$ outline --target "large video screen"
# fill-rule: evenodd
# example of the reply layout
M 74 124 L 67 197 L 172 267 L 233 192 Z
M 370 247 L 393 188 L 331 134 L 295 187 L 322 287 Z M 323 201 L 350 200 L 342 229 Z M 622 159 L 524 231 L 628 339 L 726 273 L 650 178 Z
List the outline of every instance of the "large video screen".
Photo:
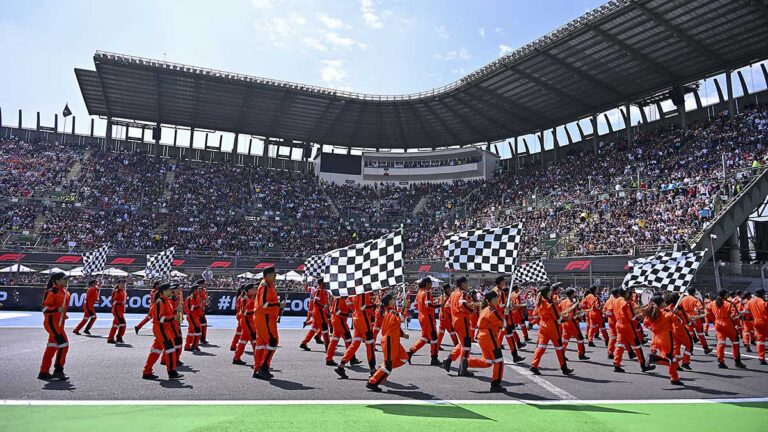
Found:
M 358 155 L 348 155 L 328 153 L 323 152 L 321 156 L 321 163 L 320 168 L 321 172 L 330 173 L 354 175 L 361 175 L 361 168 L 362 156 Z

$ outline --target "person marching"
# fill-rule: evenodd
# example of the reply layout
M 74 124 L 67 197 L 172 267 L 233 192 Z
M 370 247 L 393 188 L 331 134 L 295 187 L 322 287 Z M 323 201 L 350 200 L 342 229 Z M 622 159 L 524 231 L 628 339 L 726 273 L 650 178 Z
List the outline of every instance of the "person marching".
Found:
M 616 327 L 616 320 L 613 311 L 613 304 L 621 295 L 621 288 L 614 288 L 611 292 L 611 297 L 609 297 L 603 305 L 602 310 L 608 323 L 607 358 L 610 359 L 614 359 L 614 354 L 617 336 Z
M 704 297 L 704 306 L 706 315 L 704 325 L 704 335 L 709 337 L 709 331 L 710 325 L 714 327 L 714 316 L 709 307 L 709 306 L 712 301 L 711 295 L 708 292 Z
M 520 296 L 520 287 L 517 285 L 513 285 L 510 302 L 511 307 L 510 314 L 512 328 L 519 326 L 523 335 L 524 341 L 517 346 L 521 348 L 525 347 L 527 342 L 531 342 L 528 331 L 523 314 L 524 309 L 526 309 L 526 305 L 522 304 Z M 499 304 L 504 303 L 505 299 L 500 298 Z
M 667 305 L 664 309 L 674 314 L 672 321 L 673 347 L 673 351 L 676 360 L 680 361 L 680 368 L 688 370 L 692 370 L 690 365 L 693 346 L 693 339 L 688 330 L 689 326 L 686 326 L 686 322 L 691 322 L 687 319 L 691 316 L 686 314 L 680 305 L 682 302 L 678 293 L 673 292 L 666 296 L 665 300 Z M 678 305 L 677 309 L 674 305 Z
M 576 317 L 579 312 L 579 304 L 576 300 L 576 292 L 574 288 L 570 288 L 565 291 L 565 296 L 558 305 L 561 323 L 562 335 L 562 344 L 564 356 L 566 354 L 567 344 L 571 338 L 576 338 L 577 344 L 578 360 L 589 360 L 585 350 L 585 341 Z
M 611 305 L 613 314 L 616 321 L 616 332 L 617 336 L 613 360 L 615 372 L 622 373 L 626 371 L 622 368 L 622 359 L 625 351 L 629 351 L 630 358 L 636 356 L 643 372 L 649 371 L 655 369 L 655 365 L 647 365 L 642 349 L 642 343 L 641 338 L 637 332 L 636 319 L 633 309 L 629 301 L 631 290 L 624 289 L 619 297 L 614 300 Z
M 138 335 L 142 327 L 148 323 L 152 319 L 149 311 L 146 316 L 134 327 L 135 333 Z M 153 301 L 157 292 L 158 286 L 159 288 L 160 283 L 159 281 L 155 281 L 152 286 L 149 295 L 150 301 Z
M 451 315 L 450 302 L 449 300 L 451 292 L 451 285 L 447 283 L 442 286 L 443 293 L 440 297 L 440 302 L 441 308 L 439 316 L 440 329 L 438 335 L 438 345 L 440 348 L 444 336 L 447 330 L 454 346 L 458 345 L 458 340 L 452 325 L 452 319 Z
M 348 378 L 345 371 L 345 365 L 351 361 L 362 342 L 365 344 L 368 363 L 371 377 L 376 371 L 376 363 L 374 345 L 374 337 L 371 319 L 372 313 L 375 306 L 370 292 L 366 292 L 352 297 L 353 305 L 352 321 L 354 328 L 352 343 L 346 350 L 338 366 L 334 370 L 343 380 Z
M 238 365 L 243 365 L 247 364 L 241 358 L 244 352 L 247 343 L 250 343 L 254 352 L 254 362 L 257 354 L 256 348 L 257 340 L 256 326 L 254 320 L 254 315 L 255 301 L 257 289 L 255 284 L 250 283 L 241 287 L 243 295 L 240 301 L 241 303 L 239 315 L 237 316 L 238 322 L 238 326 L 241 330 L 232 363 Z
M 768 337 L 768 302 L 765 301 L 765 290 L 761 288 L 756 290 L 753 296 L 747 303 L 747 307 L 753 319 L 753 324 L 755 332 L 755 336 L 758 358 L 761 365 L 768 365 L 766 361 L 766 340 Z
M 408 359 L 407 352 L 400 342 L 400 338 L 408 338 L 408 334 L 404 333 L 401 326 L 402 322 L 402 318 L 396 309 L 396 304 L 395 297 L 391 294 L 387 294 L 382 297 L 380 306 L 383 310 L 381 337 L 381 346 L 384 357 L 384 362 L 375 373 L 371 376 L 366 385 L 369 390 L 376 392 L 380 392 L 383 390 L 378 386 L 387 379 L 394 369 L 404 365 Z
M 177 311 L 175 306 L 170 300 L 172 286 L 167 283 L 159 285 L 151 306 L 150 307 L 150 315 L 152 319 L 154 339 L 152 346 L 143 370 L 142 379 L 153 380 L 158 378 L 153 372 L 153 368 L 158 359 L 162 358 L 168 374 L 169 379 L 174 380 L 184 377 L 176 371 L 177 361 L 176 357 L 177 353 L 174 340 L 174 329 Z
M 199 344 L 208 345 L 207 334 L 208 324 L 205 312 L 206 308 L 210 304 L 210 299 L 207 290 L 205 279 L 201 279 L 196 282 L 197 287 L 197 294 L 200 300 L 200 309 L 198 313 L 201 331 Z
M 718 296 L 714 302 L 710 303 L 709 307 L 715 318 L 715 329 L 717 341 L 717 356 L 720 369 L 728 369 L 724 361 L 725 353 L 725 346 L 728 340 L 731 340 L 732 350 L 732 355 L 734 359 L 736 368 L 747 368 L 740 360 L 739 340 L 734 321 L 738 320 L 738 313 L 732 303 L 727 298 L 729 293 L 725 290 L 718 291 Z
M 183 295 L 181 284 L 175 283 L 172 286 L 172 293 L 169 301 L 176 311 L 176 318 L 173 322 L 173 340 L 176 351 L 175 358 L 177 367 L 184 364 L 180 359 L 183 349 L 183 340 L 181 326 L 181 322 L 184 320 Z
M 681 299 L 679 307 L 685 313 L 686 323 L 689 331 L 701 345 L 706 355 L 712 352 L 712 348 L 708 346 L 704 333 L 703 318 L 705 318 L 704 305 L 699 299 L 695 297 L 696 291 L 696 287 L 689 287 L 687 290 L 688 295 Z
M 256 346 L 253 378 L 268 380 L 273 377 L 270 371 L 271 362 L 278 347 L 279 337 L 277 326 L 277 321 L 281 309 L 284 305 L 280 302 L 275 289 L 276 272 L 274 267 L 270 267 L 263 270 L 263 279 L 258 287 L 256 295 L 256 303 L 254 309 L 254 316 L 256 327 L 257 341 Z
M 199 285 L 192 285 L 189 294 L 185 300 L 184 305 L 184 312 L 186 315 L 188 325 L 188 329 L 184 349 L 186 351 L 199 351 L 199 344 L 201 340 L 201 323 L 200 319 L 202 315 L 202 303 L 199 288 L 198 290 Z
M 537 296 L 535 303 L 534 315 L 538 316 L 538 323 L 539 327 L 537 345 L 533 358 L 531 362 L 530 371 L 535 375 L 542 375 L 538 367 L 549 343 L 553 344 L 555 351 L 561 370 L 564 375 L 569 375 L 573 373 L 573 370 L 568 368 L 563 349 L 560 328 L 560 318 L 557 311 L 556 304 L 550 297 L 552 290 L 549 286 L 542 287 Z
M 332 334 L 326 354 L 326 366 L 339 366 L 333 359 L 337 345 L 342 338 L 345 344 L 345 349 L 350 347 L 352 343 L 352 335 L 348 325 L 348 319 L 350 315 L 350 309 L 352 306 L 352 301 L 348 298 L 337 296 L 332 300 L 331 311 L 331 322 Z M 361 363 L 354 355 L 350 363 L 354 365 Z
M 125 312 L 126 294 L 125 290 L 126 280 L 124 279 L 120 279 L 112 292 L 111 299 L 113 320 L 112 327 L 110 330 L 107 341 L 108 344 L 124 343 L 123 338 L 122 338 L 126 330 L 126 321 L 124 316 Z
M 515 329 L 515 322 L 512 315 L 516 312 L 519 313 L 519 299 L 516 295 L 510 298 L 510 310 L 505 312 L 505 306 L 507 302 L 508 288 L 505 280 L 503 276 L 498 276 L 495 280 L 495 285 L 492 291 L 496 292 L 497 300 L 497 311 L 505 320 L 504 325 L 498 335 L 498 345 L 503 348 L 503 341 L 505 337 L 510 349 L 514 362 L 519 362 L 525 359 L 519 355 L 518 348 L 525 346 L 525 343 L 520 341 Z
M 328 314 L 327 310 L 329 305 L 328 292 L 325 288 L 324 280 L 320 277 L 317 282 L 317 286 L 312 299 L 312 317 L 311 324 L 312 326 L 303 339 L 299 347 L 305 351 L 312 351 L 307 345 L 316 335 L 321 335 L 326 352 L 329 346 L 329 333 Z
M 605 328 L 605 321 L 603 315 L 600 299 L 597 294 L 597 286 L 592 285 L 587 291 L 584 298 L 581 303 L 581 307 L 586 313 L 588 347 L 595 347 L 594 340 L 595 336 L 599 333 L 602 337 L 606 346 L 609 342 L 610 337 Z
M 235 302 L 236 330 L 233 336 L 230 347 L 230 351 L 236 351 L 238 343 L 242 334 L 241 317 L 243 311 L 243 307 L 245 295 L 244 286 L 241 285 L 238 289 L 238 293 L 235 299 Z
M 482 352 L 483 362 L 482 366 L 478 364 L 474 367 L 493 367 L 490 392 L 506 392 L 505 388 L 500 385 L 503 378 L 504 367 L 502 350 L 498 342 L 498 338 L 505 324 L 503 317 L 503 306 L 501 305 L 500 298 L 496 290 L 491 290 L 484 296 L 487 306 L 481 310 L 478 322 L 478 343 Z
M 90 330 L 94 324 L 97 318 L 95 311 L 95 304 L 98 299 L 100 282 L 96 280 L 90 280 L 87 287 L 86 294 L 83 304 L 84 316 L 80 322 L 73 331 L 73 334 L 80 335 L 80 330 L 85 326 L 83 333 L 90 336 Z
M 415 301 L 415 306 L 418 312 L 418 319 L 421 330 L 421 335 L 419 339 L 415 341 L 408 351 L 408 361 L 411 365 L 412 356 L 429 342 L 430 344 L 431 366 L 441 366 L 442 362 L 438 358 L 438 338 L 435 317 L 435 308 L 440 306 L 434 303 L 434 299 L 432 293 L 432 279 L 428 276 L 418 281 L 418 291 Z
M 66 287 L 67 275 L 62 272 L 55 272 L 49 277 L 42 302 L 43 326 L 48 335 L 47 345 L 42 358 L 38 379 L 45 380 L 68 380 L 69 378 L 64 372 L 69 343 L 64 326 L 70 295 Z M 49 373 L 51 365 L 54 361 L 55 356 L 54 370 L 53 374 Z
M 650 328 L 653 334 L 653 344 L 662 355 L 650 354 L 648 360 L 649 364 L 654 363 L 668 365 L 670 381 L 672 385 L 683 385 L 678 376 L 678 361 L 673 352 L 673 321 L 678 319 L 676 315 L 669 311 L 664 309 L 664 299 L 660 296 L 656 294 L 642 312 L 645 317 L 644 322 L 645 326 Z
M 744 348 L 747 352 L 752 353 L 751 346 L 755 341 L 754 320 L 750 311 L 747 306 L 748 302 L 752 299 L 752 294 L 748 292 L 745 292 L 742 297 L 741 303 L 737 304 L 737 309 L 740 313 L 742 326 L 742 339 Z
M 471 377 L 475 375 L 468 370 L 471 360 L 473 367 L 484 364 L 481 358 L 470 358 L 472 340 L 472 336 L 470 326 L 470 319 L 476 308 L 476 305 L 471 300 L 467 290 L 469 284 L 467 278 L 462 276 L 456 280 L 457 288 L 451 294 L 450 298 L 452 318 L 452 323 L 457 335 L 459 342 L 451 352 L 450 356 L 443 361 L 443 368 L 449 372 L 453 361 L 460 361 L 458 376 L 464 376 Z

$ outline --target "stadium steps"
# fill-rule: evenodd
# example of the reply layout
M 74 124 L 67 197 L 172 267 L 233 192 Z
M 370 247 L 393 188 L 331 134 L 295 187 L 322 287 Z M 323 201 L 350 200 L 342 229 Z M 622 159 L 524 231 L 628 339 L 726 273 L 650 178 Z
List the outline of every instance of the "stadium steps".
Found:
M 82 162 L 83 161 L 79 160 L 74 163 L 72 167 L 67 174 L 66 179 L 68 181 L 75 179 L 79 176 L 82 170 Z
M 175 177 L 175 171 L 171 170 L 166 173 L 165 184 L 163 195 L 164 198 L 170 198 L 172 194 L 172 187 L 174 183 Z
M 414 207 L 411 213 L 415 216 L 419 214 L 426 206 L 427 202 L 428 202 L 431 195 L 432 194 L 424 194 Z
M 710 248 L 710 235 L 714 234 L 718 237 L 712 241 L 715 251 L 719 250 L 728 240 L 740 225 L 746 222 L 755 209 L 765 201 L 768 194 L 768 170 L 764 170 L 760 175 L 756 177 L 733 199 L 727 203 L 712 222 L 695 236 L 689 245 L 692 250 L 702 250 Z M 705 255 L 704 260 L 708 260 L 713 251 L 709 249 Z
M 338 209 L 333 200 L 331 197 L 326 194 L 325 197 L 328 202 L 329 203 L 332 215 L 337 218 L 341 215 Z

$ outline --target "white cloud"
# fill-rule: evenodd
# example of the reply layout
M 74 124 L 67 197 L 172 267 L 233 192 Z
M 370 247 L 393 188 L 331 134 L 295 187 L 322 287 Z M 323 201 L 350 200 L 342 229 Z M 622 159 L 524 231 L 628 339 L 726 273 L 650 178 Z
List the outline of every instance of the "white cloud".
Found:
M 441 25 L 434 28 L 440 38 L 444 39 L 448 39 L 449 37 L 446 26 L 445 25 Z
M 329 83 L 338 83 L 343 81 L 348 76 L 344 66 L 344 60 L 322 60 L 322 66 L 319 70 L 322 81 Z
M 307 22 L 305 18 L 297 14 L 293 13 L 286 17 L 276 17 L 269 19 L 264 19 L 256 22 L 255 27 L 264 31 L 269 39 L 275 46 L 285 47 L 285 40 L 299 35 L 303 27 Z
M 478 33 L 482 39 L 485 39 L 486 33 L 484 28 L 479 28 L 478 31 Z
M 462 60 L 466 60 L 470 58 L 469 53 L 463 48 L 457 50 L 453 50 L 442 54 L 438 53 L 439 54 L 434 54 L 434 58 L 447 61 L 459 59 Z
M 346 38 L 340 36 L 334 32 L 328 32 L 323 35 L 324 40 L 330 44 L 339 47 L 343 47 L 347 48 L 352 46 L 355 44 L 355 40 L 351 38 Z
M 499 52 L 498 56 L 501 57 L 505 55 L 509 54 L 515 50 L 511 47 L 507 45 L 500 44 L 499 47 Z
M 458 68 L 451 69 L 451 73 L 455 75 L 466 75 L 466 70 L 462 67 Z
M 383 23 L 381 21 L 379 16 L 374 9 L 373 0 L 361 0 L 361 11 L 363 15 L 363 19 L 368 27 L 379 29 L 383 27 Z
M 252 5 L 256 8 L 261 9 L 271 9 L 273 5 L 273 0 L 251 0 Z
M 331 17 L 323 13 L 318 13 L 317 18 L 327 27 L 331 29 L 343 28 L 344 24 L 342 20 L 337 18 Z
M 316 51 L 323 52 L 329 51 L 327 50 L 329 49 L 318 40 L 313 38 L 305 38 L 304 40 L 304 44 L 308 47 Z

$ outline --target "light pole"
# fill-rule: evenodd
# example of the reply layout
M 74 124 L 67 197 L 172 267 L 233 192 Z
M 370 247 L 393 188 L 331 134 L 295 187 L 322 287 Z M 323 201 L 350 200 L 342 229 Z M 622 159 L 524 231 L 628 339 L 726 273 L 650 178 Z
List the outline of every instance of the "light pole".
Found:
M 718 292 L 721 290 L 721 282 L 719 276 L 717 264 L 716 259 L 714 244 L 713 240 L 718 238 L 715 234 L 710 234 L 710 245 L 712 252 L 712 257 L 714 269 L 714 273 L 716 285 L 716 288 Z

